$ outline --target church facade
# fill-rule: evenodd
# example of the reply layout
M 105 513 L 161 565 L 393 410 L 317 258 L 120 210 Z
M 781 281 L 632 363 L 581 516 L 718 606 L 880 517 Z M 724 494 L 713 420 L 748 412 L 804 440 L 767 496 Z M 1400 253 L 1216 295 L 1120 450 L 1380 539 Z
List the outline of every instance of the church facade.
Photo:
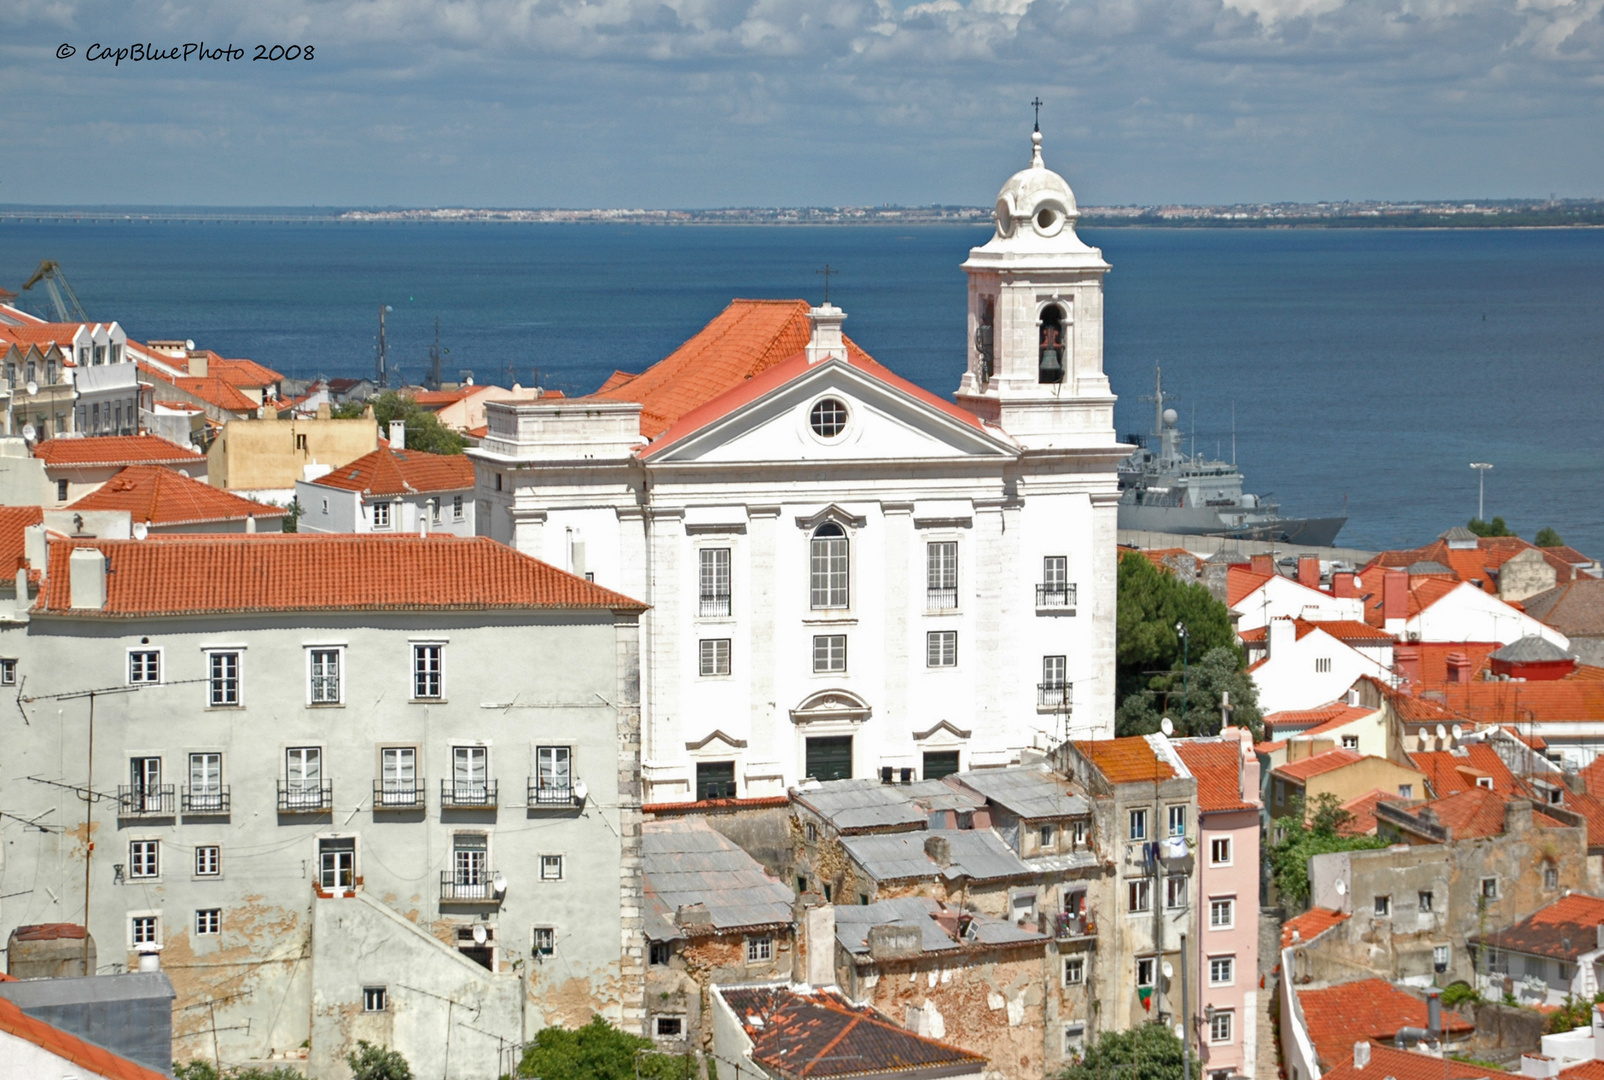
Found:
M 1066 182 L 1042 163 L 1040 133 L 1033 134 L 1032 163 L 1007 181 L 997 200 L 994 237 L 969 253 L 969 359 L 954 401 L 936 397 L 876 363 L 843 332 L 846 313 L 826 303 L 738 300 L 671 355 L 638 375 L 616 373 L 592 396 L 487 405 L 487 433 L 474 458 L 478 532 L 648 603 L 640 647 L 645 802 L 777 795 L 810 777 L 934 778 L 962 769 L 1007 765 L 1031 750 L 1113 735 L 1117 462 L 1128 451 L 1114 436 L 1112 395 L 1102 368 L 1102 280 L 1110 265 L 1075 235 L 1076 201 Z

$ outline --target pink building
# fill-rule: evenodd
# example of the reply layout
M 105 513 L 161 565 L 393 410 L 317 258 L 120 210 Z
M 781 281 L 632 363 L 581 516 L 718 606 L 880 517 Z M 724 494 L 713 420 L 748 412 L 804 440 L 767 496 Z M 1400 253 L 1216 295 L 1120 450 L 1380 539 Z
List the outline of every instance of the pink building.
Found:
M 1260 879 L 1260 795 L 1259 767 L 1247 729 L 1229 727 L 1218 737 L 1175 740 L 1173 744 L 1196 780 L 1199 811 L 1199 845 L 1196 851 L 1199 883 L 1198 919 L 1192 939 L 1196 966 L 1190 976 L 1196 993 L 1196 1042 L 1201 1060 L 1200 1075 L 1212 1080 L 1255 1076 L 1259 996 L 1257 943 Z

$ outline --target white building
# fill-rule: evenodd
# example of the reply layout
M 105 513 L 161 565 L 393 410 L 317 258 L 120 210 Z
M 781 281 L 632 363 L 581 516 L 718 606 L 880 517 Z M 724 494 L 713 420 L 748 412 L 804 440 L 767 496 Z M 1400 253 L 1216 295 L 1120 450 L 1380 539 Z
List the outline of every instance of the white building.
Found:
M 441 533 L 460 536 L 475 536 L 473 491 L 475 481 L 473 464 L 461 455 L 444 455 L 405 449 L 404 423 L 392 422 L 389 443 L 350 463 L 328 471 L 315 480 L 297 480 L 295 497 L 301 508 L 300 531 L 320 533 Z
M 1281 617 L 1271 619 L 1267 626 L 1241 634 L 1262 712 L 1267 714 L 1287 710 L 1313 709 L 1339 699 L 1361 676 L 1370 676 L 1390 685 L 1393 681 L 1393 638 L 1386 632 L 1352 620 L 1312 621 Z
M 649 602 L 643 656 L 646 801 L 776 794 L 800 780 L 924 768 L 929 754 L 945 769 L 1009 764 L 1026 748 L 1113 734 L 1116 463 L 1127 450 L 1113 434 L 1113 397 L 1102 369 L 1102 280 L 1110 265 L 1075 235 L 1076 203 L 1068 185 L 1042 164 L 1038 132 L 1031 163 L 1002 187 L 991 241 L 969 253 L 969 356 L 955 404 L 920 389 L 876 363 L 842 334 L 843 311 L 799 302 L 738 301 L 672 355 L 640 375 L 615 374 L 593 397 L 487 404 L 488 433 L 476 450 L 478 532 Z

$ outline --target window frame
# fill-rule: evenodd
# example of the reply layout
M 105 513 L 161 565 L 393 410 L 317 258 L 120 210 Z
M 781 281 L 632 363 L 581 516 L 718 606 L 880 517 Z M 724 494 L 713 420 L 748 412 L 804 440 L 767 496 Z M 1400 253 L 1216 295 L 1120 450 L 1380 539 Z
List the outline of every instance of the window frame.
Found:
M 851 610 L 852 593 L 851 538 L 845 526 L 835 521 L 824 521 L 811 531 L 808 539 L 809 609 L 814 611 L 846 612 Z
M 1165 890 L 1164 907 L 1165 911 L 1183 911 L 1188 909 L 1189 876 L 1183 873 L 1165 874 Z
M 698 601 L 698 618 L 729 618 L 733 616 L 733 549 L 726 545 L 697 547 Z
M 208 908 L 195 909 L 194 933 L 198 936 L 215 936 L 220 935 L 222 910 L 221 906 Z
M 1085 985 L 1085 954 L 1076 954 L 1068 954 L 1063 957 L 1062 974 L 1062 986 L 1068 986 Z
M 745 939 L 746 964 L 754 964 L 771 963 L 774 958 L 774 935 L 747 935 Z
M 685 1039 L 684 1017 L 680 1015 L 654 1014 L 653 1019 L 653 1039 L 675 1041 Z M 679 1030 L 666 1033 L 662 1030 L 662 1026 L 665 1021 L 672 1022 Z
M 158 882 L 161 877 L 161 842 L 159 838 L 130 838 L 128 849 L 129 881 Z M 147 872 L 140 872 L 143 866 Z
M 847 673 L 848 655 L 847 634 L 815 634 L 812 638 L 812 670 L 814 674 L 825 674 L 838 675 Z M 839 643 L 839 660 L 836 659 L 835 643 Z M 824 650 L 821 654 L 821 644 Z
M 366 985 L 362 987 L 364 1013 L 381 1013 L 389 1011 L 387 985 Z
M 852 411 L 842 399 L 835 395 L 826 395 L 809 404 L 807 411 L 807 430 L 818 441 L 828 444 L 839 443 L 846 435 L 851 427 Z M 827 432 L 820 429 L 834 424 L 834 430 Z
M 1499 879 L 1496 875 L 1480 877 L 1478 895 L 1481 900 L 1488 902 L 1495 902 L 1500 898 L 1499 885 Z
M 193 860 L 194 866 L 193 875 L 197 878 L 216 878 L 221 877 L 221 844 L 197 844 L 193 851 Z M 209 853 L 210 859 L 206 859 L 203 853 Z M 205 869 L 208 864 L 211 869 Z
M 926 632 L 926 668 L 931 669 L 942 669 L 955 668 L 957 664 L 957 630 L 937 630 Z
M 163 647 L 159 646 L 141 645 L 126 649 L 127 663 L 125 667 L 125 677 L 129 686 L 162 685 L 165 669 Z M 136 678 L 135 657 L 147 657 L 154 660 L 154 678 Z
M 698 640 L 698 678 L 713 678 L 728 677 L 731 673 L 732 638 L 703 638 Z
M 17 686 L 17 658 L 11 657 L 0 657 L 0 686 Z
M 1185 837 L 1187 833 L 1187 804 L 1169 804 L 1166 808 L 1166 838 Z M 1179 829 L 1177 829 L 1177 821 L 1179 821 Z
M 412 654 L 412 674 L 411 700 L 419 702 L 442 702 L 446 700 L 444 653 L 447 641 L 420 641 L 409 642 Z M 434 693 L 428 692 L 430 679 L 433 683 Z M 432 663 L 433 671 L 429 670 L 431 661 L 430 650 L 433 650 Z
M 203 650 L 206 660 L 207 709 L 236 709 L 244 707 L 243 692 L 243 661 L 244 649 L 240 647 L 216 647 Z M 232 657 L 232 675 L 226 672 L 219 674 L 220 662 L 226 667 Z M 229 699 L 228 685 L 232 683 L 232 700 Z
M 1390 918 L 1392 913 L 1391 906 L 1391 894 L 1374 894 L 1372 904 L 1372 914 L 1374 918 Z
M 575 779 L 574 754 L 572 744 L 537 744 L 535 748 L 535 786 L 537 791 L 544 789 L 568 792 L 570 799 Z M 543 758 L 549 758 L 550 765 L 549 769 L 543 767 Z M 566 783 L 558 782 L 565 777 Z M 560 770 L 559 763 L 563 766 Z
M 371 520 L 371 527 L 373 531 L 390 531 L 392 527 L 392 502 L 388 500 L 379 500 L 369 504 L 372 511 Z
M 1227 987 L 1235 985 L 1235 955 L 1209 956 L 1209 987 Z M 1223 970 L 1224 978 L 1220 977 Z
M 1152 912 L 1151 880 L 1145 877 L 1127 879 L 1127 914 L 1147 914 Z
M 1212 1018 L 1209 1022 L 1209 1045 L 1219 1045 L 1230 1044 L 1234 1039 L 1234 1009 L 1216 1010 Z
M 926 540 L 926 611 L 955 611 L 959 609 L 959 544 L 956 539 Z
M 536 958 L 555 955 L 556 927 L 548 924 L 531 926 L 531 955 Z
M 541 853 L 539 857 L 539 880 L 543 882 L 558 882 L 566 879 L 566 873 L 565 856 L 560 853 Z
M 306 705 L 315 708 L 344 706 L 345 644 L 305 644 L 303 648 L 305 655 L 306 679 Z M 329 681 L 332 677 L 333 697 L 327 696 Z M 331 662 L 333 666 L 332 676 L 326 668 Z M 320 664 L 323 670 L 319 673 Z
M 1209 901 L 1209 930 L 1229 930 L 1235 928 L 1234 914 L 1235 910 L 1235 896 L 1229 897 L 1211 897 Z M 1217 916 L 1223 910 L 1225 917 L 1222 921 Z
M 1148 808 L 1142 807 L 1129 809 L 1127 842 L 1145 842 L 1148 838 L 1147 820 Z
M 1430 913 L 1434 911 L 1434 894 L 1433 890 L 1418 890 L 1417 899 L 1418 910 L 1421 912 Z
M 1215 835 L 1210 837 L 1210 866 L 1224 867 L 1234 865 L 1234 850 L 1233 837 L 1229 835 Z M 1220 857 L 1220 852 L 1223 847 L 1224 858 Z
M 1135 958 L 1136 969 L 1135 971 L 1137 988 L 1156 986 L 1157 966 L 1157 957 L 1153 956 Z
M 142 945 L 162 946 L 163 935 L 162 917 L 159 911 L 134 911 L 127 914 L 128 946 L 131 951 Z M 141 938 L 141 924 L 149 922 L 150 936 Z

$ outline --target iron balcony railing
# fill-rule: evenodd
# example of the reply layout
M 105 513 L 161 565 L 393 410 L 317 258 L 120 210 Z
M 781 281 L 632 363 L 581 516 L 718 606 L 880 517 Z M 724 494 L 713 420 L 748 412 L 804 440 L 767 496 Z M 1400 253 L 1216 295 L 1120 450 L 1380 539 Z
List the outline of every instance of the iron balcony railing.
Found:
M 228 785 L 218 786 L 187 786 L 182 793 L 182 809 L 187 814 L 224 814 L 230 811 L 231 802 L 230 789 Z
M 440 872 L 440 899 L 442 903 L 454 903 L 499 904 L 502 898 L 496 893 L 492 884 L 497 876 L 494 871 L 485 870 L 475 874 L 460 874 L 450 870 Z
M 572 784 L 567 781 L 555 781 L 548 779 L 530 778 L 527 787 L 527 806 L 532 808 L 545 807 L 564 807 L 572 805 L 574 798 Z
M 280 812 L 291 813 L 313 813 L 326 812 L 332 809 L 332 780 L 278 780 L 277 785 L 277 807 Z
M 1054 683 L 1039 683 L 1038 688 L 1038 706 L 1049 708 L 1068 708 L 1072 701 L 1072 689 L 1068 684 Z
M 117 793 L 119 817 L 137 817 L 168 816 L 173 814 L 175 805 L 175 785 L 132 785 L 119 786 Z
M 373 807 L 378 810 L 391 809 L 415 809 L 424 807 L 426 786 L 423 779 L 403 781 L 375 779 L 373 783 Z
M 712 617 L 728 617 L 731 613 L 731 599 L 729 595 L 701 596 L 699 606 L 700 616 L 705 618 Z
M 958 605 L 958 590 L 954 588 L 927 588 L 927 610 L 934 611 L 957 609 Z
M 1071 607 L 1077 605 L 1077 584 L 1052 584 L 1050 585 L 1037 585 L 1036 590 L 1036 606 L 1041 607 Z
M 492 808 L 497 806 L 497 781 L 493 779 L 486 781 L 460 781 L 447 779 L 441 781 L 441 807 L 446 808 Z

